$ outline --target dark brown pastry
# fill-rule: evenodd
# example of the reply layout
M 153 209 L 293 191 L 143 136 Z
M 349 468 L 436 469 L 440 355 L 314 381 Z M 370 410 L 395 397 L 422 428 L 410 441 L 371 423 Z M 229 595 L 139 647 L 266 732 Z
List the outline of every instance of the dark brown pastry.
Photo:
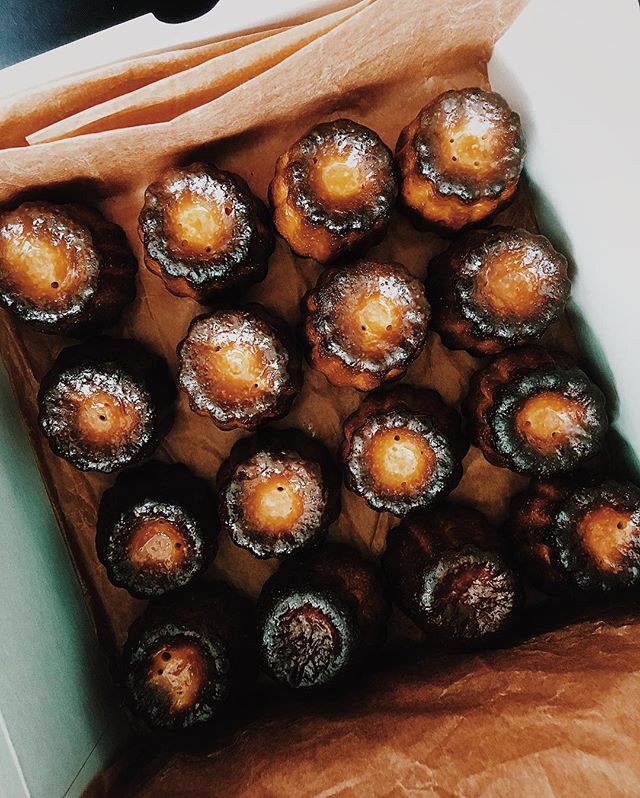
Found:
M 189 297 L 209 305 L 222 293 L 240 291 L 266 277 L 269 258 L 275 248 L 267 210 L 260 200 L 254 196 L 245 181 L 236 174 L 221 171 L 210 165 L 197 163 L 186 167 L 171 169 L 157 182 L 148 187 L 139 220 L 139 234 L 145 248 L 145 264 L 150 271 L 160 277 L 170 292 L 178 296 Z
M 198 724 L 217 722 L 232 698 L 252 685 L 254 673 L 254 626 L 249 604 L 227 584 L 217 583 L 159 599 L 132 625 L 123 652 L 122 663 L 127 702 L 134 713 L 154 728 L 168 730 L 183 730 Z
M 175 389 L 164 360 L 135 341 L 101 337 L 62 350 L 53 367 L 43 378 L 38 396 L 39 408 L 39 424 L 54 453 L 82 471 L 111 472 L 148 457 L 171 427 L 174 417 Z
M 302 383 L 300 356 L 285 323 L 258 305 L 252 304 L 236 310 L 218 310 L 192 320 L 186 338 L 178 344 L 178 385 L 188 396 L 191 409 L 200 415 L 210 417 L 219 428 L 226 430 L 238 428 L 253 429 L 270 420 L 282 418 L 288 413 Z
M 575 474 L 535 482 L 525 491 L 514 498 L 507 530 L 524 567 L 540 589 L 550 593 L 564 592 L 591 597 L 640 585 L 640 489 L 634 485 L 594 475 Z
M 0 214 L 0 303 L 22 320 L 42 332 L 80 336 L 110 324 L 134 297 L 137 263 L 129 248 L 125 235 L 121 228 L 105 219 L 95 210 L 78 205 L 55 205 L 43 202 L 28 202 L 15 209 Z
M 462 460 L 468 448 L 468 443 L 462 433 L 461 418 L 457 412 L 445 404 L 437 392 L 430 390 L 418 390 L 403 385 L 389 391 L 368 396 L 358 410 L 345 420 L 342 454 L 347 487 L 364 498 L 373 509 L 403 515 L 412 510 L 426 506 L 453 490 L 462 477 Z
M 465 403 L 465 413 L 469 422 L 472 440 L 492 464 L 533 476 L 542 476 L 573 469 L 600 450 L 608 425 L 604 395 L 565 353 L 550 352 L 539 347 L 523 347 L 496 356 L 487 366 L 474 374 L 471 380 L 469 394 Z
M 525 149 L 519 117 L 500 95 L 476 88 L 447 91 L 432 100 L 401 133 L 396 148 L 396 159 L 400 173 L 400 194 L 402 202 L 416 220 L 449 231 L 454 231 L 487 218 L 511 199 L 516 189 L 523 165 Z
M 392 153 L 375 132 L 347 118 L 317 125 L 291 146 L 277 161 L 275 173 L 269 190 L 276 228 L 297 256 L 313 258 L 324 265 L 340 258 L 360 252 L 383 238 L 398 191 Z
M 440 505 L 411 514 L 388 533 L 386 549 L 382 559 L 383 572 L 390 587 L 392 599 L 430 638 L 456 647 L 469 648 L 496 642 L 513 628 L 523 604 L 523 592 L 517 575 L 499 551 L 498 536 L 484 516 L 476 510 L 451 504 Z
M 494 227 L 489 229 L 469 231 L 461 237 L 444 253 L 432 260 L 427 277 L 427 292 L 433 311 L 433 328 L 438 332 L 446 346 L 452 349 L 464 349 L 477 356 L 488 355 L 538 339 L 562 313 L 570 291 L 566 259 L 555 251 L 547 239 L 522 229 L 503 227 Z
M 216 551 L 218 526 L 214 497 L 205 481 L 197 477 L 184 465 L 151 462 L 120 473 L 113 487 L 103 494 L 98 513 L 96 545 L 98 558 L 105 568 L 110 581 L 138 598 L 156 597 L 185 586 L 201 575 L 210 563 Z
M 399 264 L 359 261 L 352 265 L 323 272 L 315 288 L 305 298 L 305 332 L 310 351 L 310 363 L 323 373 L 332 384 L 367 391 L 378 387 L 384 382 L 401 377 L 419 354 L 426 341 L 430 311 L 422 284 Z
M 326 449 L 320 442 L 296 430 L 264 430 L 251 437 L 242 439 L 235 444 L 228 459 L 220 466 L 217 479 L 218 508 L 222 529 L 227 531 L 234 543 L 260 558 L 285 556 L 317 544 L 325 538 L 329 525 L 338 517 L 340 506 L 340 477 Z
M 352 674 L 385 640 L 389 609 L 374 567 L 346 546 L 334 545 L 286 560 L 264 586 L 258 602 L 258 639 L 263 667 L 270 676 L 280 683 L 293 688 L 322 688 Z

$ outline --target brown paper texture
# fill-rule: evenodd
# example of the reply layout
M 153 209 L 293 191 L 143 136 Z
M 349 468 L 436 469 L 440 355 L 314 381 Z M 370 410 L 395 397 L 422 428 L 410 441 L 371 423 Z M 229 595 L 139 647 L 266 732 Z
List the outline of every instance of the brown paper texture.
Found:
M 392 632 L 394 644 L 352 696 L 310 704 L 265 688 L 235 736 L 212 745 L 208 756 L 162 754 L 151 766 L 145 786 L 113 788 L 111 795 L 172 796 L 477 796 L 636 795 L 640 786 L 640 764 L 631 757 L 638 736 L 625 695 L 639 692 L 638 677 L 628 672 L 629 657 L 638 652 L 637 633 L 626 620 L 590 621 L 535 638 L 514 649 L 452 659 L 424 652 L 397 653 L 416 632 L 396 614 Z M 141 264 L 143 257 L 135 229 L 145 187 L 168 165 L 201 159 L 240 173 L 263 199 L 278 155 L 314 122 L 343 115 L 373 127 L 392 148 L 400 130 L 429 99 L 448 88 L 487 84 L 486 63 L 493 43 L 515 16 L 522 3 L 496 0 L 370 0 L 265 71 L 168 122 L 104 131 L 49 143 L 0 151 L 0 201 L 13 203 L 33 195 L 96 202 L 107 216 L 123 226 Z M 100 495 L 113 478 L 83 474 L 52 455 L 35 427 L 37 384 L 65 342 L 27 330 L 4 314 L 0 318 L 0 349 L 31 432 L 41 469 L 107 652 L 114 658 L 131 620 L 144 606 L 109 584 L 94 552 L 95 514 Z M 165 356 L 175 373 L 175 347 L 202 306 L 172 295 L 141 265 L 137 298 L 115 329 L 116 334 L 135 337 Z M 330 387 L 322 375 L 306 367 L 304 387 L 290 415 L 278 426 L 296 426 L 321 437 L 335 453 L 341 437 L 341 423 L 363 398 L 353 390 Z M 209 420 L 194 415 L 180 397 L 176 425 L 163 444 L 158 456 L 183 461 L 210 481 L 240 433 L 220 432 Z M 266 280 L 247 294 L 294 324 L 299 319 L 299 300 L 320 274 L 318 264 L 293 257 L 285 243 L 279 240 Z M 523 478 L 489 465 L 473 447 L 465 460 L 465 475 L 453 497 L 478 507 L 497 522 L 504 518 L 509 496 L 525 484 Z M 477 361 L 465 353 L 450 353 L 432 333 L 423 354 L 411 367 L 405 382 L 437 388 L 448 402 L 458 406 Z M 330 532 L 372 557 L 380 553 L 393 516 L 375 514 L 361 499 L 344 490 L 342 515 Z M 370 253 L 373 258 L 398 260 L 418 276 L 424 276 L 429 258 L 446 247 L 444 239 L 415 231 L 402 215 L 395 214 L 388 237 Z M 275 563 L 258 561 L 223 538 L 211 571 L 255 596 Z M 536 228 L 523 187 L 512 204 L 496 221 Z M 547 344 L 571 349 L 575 347 L 565 321 L 547 334 Z
M 27 137 L 41 128 L 52 125 L 97 104 L 134 91 L 149 84 L 188 69 L 214 57 L 226 54 L 276 33 L 277 29 L 243 35 L 220 42 L 156 54 L 111 64 L 96 70 L 81 73 L 9 98 L 3 101 L 0 123 L 0 141 L 3 148 L 22 146 L 28 144 Z
M 211 101 L 278 63 L 319 36 L 335 27 L 355 13 L 357 6 L 296 26 L 216 57 L 208 58 L 205 62 L 89 108 L 30 135 L 27 141 L 32 144 L 52 141 L 77 135 L 158 122 L 169 121 L 191 109 Z M 367 0 L 358 5 L 366 5 Z

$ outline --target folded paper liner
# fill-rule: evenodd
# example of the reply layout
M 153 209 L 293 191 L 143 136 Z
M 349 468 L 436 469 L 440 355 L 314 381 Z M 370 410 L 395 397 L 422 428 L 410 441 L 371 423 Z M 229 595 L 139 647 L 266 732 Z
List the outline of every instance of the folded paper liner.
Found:
M 191 67 L 105 101 L 63 119 L 28 136 L 29 144 L 40 143 L 77 135 L 158 122 L 169 121 L 191 109 L 213 100 L 275 65 L 357 12 L 362 3 L 354 6 L 260 38 L 228 52 L 223 52 Z
M 639 794 L 640 776 L 633 702 L 640 693 L 640 680 L 629 665 L 638 650 L 638 630 L 622 611 L 606 620 L 589 620 L 536 636 L 512 649 L 453 659 L 405 647 L 415 632 L 405 620 L 394 618 L 391 649 L 374 663 L 373 672 L 353 693 L 310 704 L 265 686 L 258 692 L 253 709 L 224 740 L 201 745 L 200 754 L 154 749 L 144 768 L 137 760 L 133 783 L 112 787 L 110 795 L 168 796 L 406 796 L 622 796 Z M 237 86 L 167 122 L 128 127 L 0 151 L 0 202 L 14 204 L 25 198 L 44 197 L 91 202 L 123 227 L 142 265 L 136 226 L 145 188 L 168 165 L 204 160 L 241 174 L 264 199 L 277 156 L 315 122 L 344 115 L 371 126 L 392 147 L 400 130 L 428 100 L 445 89 L 487 84 L 486 63 L 492 45 L 517 14 L 521 0 L 433 0 L 366 0 L 330 24 L 318 23 L 317 35 Z M 0 320 L 0 349 L 30 432 L 43 476 L 107 654 L 114 660 L 131 621 L 144 605 L 110 585 L 94 554 L 96 504 L 112 477 L 83 474 L 52 455 L 36 426 L 38 383 L 66 341 L 32 332 L 3 314 Z M 176 373 L 175 347 L 202 306 L 173 296 L 141 265 L 137 297 L 114 332 L 136 338 L 164 356 Z M 161 458 L 183 461 L 211 482 L 239 433 L 221 432 L 207 419 L 196 416 L 180 396 L 176 424 L 158 452 Z M 296 426 L 320 437 L 336 452 L 344 419 L 363 399 L 355 390 L 332 388 L 321 374 L 306 368 L 304 387 L 291 413 L 278 426 Z M 280 239 L 266 280 L 247 294 L 294 324 L 299 320 L 299 302 L 321 272 L 317 264 L 294 257 Z M 432 333 L 422 356 L 411 366 L 405 382 L 437 389 L 450 404 L 459 405 L 477 361 L 465 353 L 448 351 Z M 504 517 L 510 496 L 527 482 L 521 477 L 489 465 L 473 447 L 465 460 L 465 476 L 452 497 L 478 507 L 496 522 Z M 366 557 L 379 555 L 393 516 L 372 512 L 360 498 L 344 490 L 342 513 L 330 536 L 354 544 Z M 373 258 L 398 260 L 418 276 L 425 275 L 429 258 L 446 247 L 444 239 L 416 231 L 397 213 L 385 240 L 370 253 Z M 211 571 L 255 596 L 276 563 L 258 561 L 223 538 Z M 497 218 L 502 223 L 536 227 L 523 187 L 512 205 Z M 547 344 L 575 350 L 568 324 L 563 321 L 547 333 Z M 93 795 L 105 795 L 112 780 L 106 775 L 94 785 Z M 160 75 L 159 97 L 167 86 Z M 152 101 L 153 83 L 144 93 Z
M 123 95 L 128 95 L 150 84 L 192 68 L 213 58 L 231 53 L 238 49 L 262 40 L 279 31 L 273 30 L 247 34 L 222 41 L 189 48 L 158 53 L 114 63 L 87 73 L 82 72 L 21 94 L 11 96 L 4 101 L 0 121 L 0 141 L 3 148 L 25 146 L 29 137 L 41 128 L 47 129 L 76 116 L 98 104 L 102 105 Z

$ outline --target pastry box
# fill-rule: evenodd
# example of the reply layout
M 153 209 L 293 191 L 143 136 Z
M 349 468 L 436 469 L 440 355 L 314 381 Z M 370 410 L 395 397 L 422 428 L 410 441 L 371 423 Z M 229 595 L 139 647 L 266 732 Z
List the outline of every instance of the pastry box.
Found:
M 356 3 L 282 2 L 267 12 L 259 2 L 222 0 L 211 12 L 192 22 L 170 27 L 146 16 L 0 72 L 0 200 L 4 206 L 39 197 L 87 202 L 124 228 L 138 262 L 143 258 L 135 227 L 146 188 L 167 166 L 205 161 L 240 174 L 263 201 L 279 153 L 317 122 L 346 116 L 374 128 L 389 146 L 422 106 L 445 89 L 478 86 L 500 92 L 521 116 L 527 147 L 524 182 L 498 222 L 540 229 L 568 259 L 573 286 L 568 317 L 552 328 L 544 342 L 576 353 L 605 393 L 612 422 L 611 458 L 615 475 L 638 478 L 640 376 L 634 352 L 640 329 L 633 301 L 639 285 L 634 235 L 639 169 L 636 157 L 639 14 L 632 0 L 597 3 L 501 0 L 362 0 Z M 513 646 L 457 655 L 439 653 L 420 643 L 407 620 L 394 613 L 390 643 L 351 690 L 314 699 L 291 697 L 262 682 L 222 731 L 177 740 L 145 732 L 123 708 L 113 677 L 128 627 L 145 605 L 110 584 L 95 554 L 96 505 L 114 477 L 79 472 L 50 452 L 36 425 L 38 384 L 62 347 L 73 341 L 28 330 L 3 312 L 0 318 L 0 350 L 5 367 L 0 384 L 0 489 L 4 551 L 0 573 L 0 793 L 10 798 L 68 796 L 377 796 L 633 796 L 640 791 L 637 714 L 640 703 L 640 628 L 633 600 L 598 607 L 534 600 L 523 633 Z M 194 300 L 172 296 L 141 264 L 136 298 L 115 326 L 115 335 L 133 336 L 176 367 L 175 347 L 202 308 Z M 342 422 L 362 401 L 356 390 L 330 387 L 322 375 L 305 367 L 304 385 L 290 415 L 275 426 L 296 426 L 337 449 Z M 182 395 L 173 429 L 160 448 L 161 458 L 186 462 L 203 478 L 211 481 L 240 433 L 222 431 L 190 411 Z M 280 239 L 267 278 L 247 294 L 292 323 L 298 322 L 300 300 L 321 272 L 317 264 L 294 257 Z M 510 496 L 527 483 L 521 476 L 490 466 L 473 447 L 453 497 L 476 506 L 497 524 L 505 520 Z M 477 364 L 467 353 L 446 350 L 433 335 L 406 380 L 439 393 L 457 407 Z M 329 534 L 376 558 L 394 521 L 343 490 L 341 518 Z M 417 277 L 424 277 L 428 259 L 446 248 L 446 239 L 418 231 L 395 213 L 390 233 L 371 255 L 403 262 Z M 254 597 L 276 566 L 222 541 L 212 572 Z

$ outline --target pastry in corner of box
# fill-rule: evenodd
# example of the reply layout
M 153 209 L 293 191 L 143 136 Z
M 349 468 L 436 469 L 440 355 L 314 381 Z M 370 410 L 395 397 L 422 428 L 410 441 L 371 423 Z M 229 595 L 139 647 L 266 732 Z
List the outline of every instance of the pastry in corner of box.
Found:
M 137 264 L 122 229 L 104 218 L 97 210 L 77 204 L 53 204 L 45 202 L 27 202 L 14 209 L 0 213 L 0 304 L 20 319 L 41 332 L 82 337 L 109 325 L 134 298 Z
M 608 427 L 604 394 L 565 353 L 549 351 L 537 346 L 526 346 L 499 354 L 472 376 L 469 393 L 463 407 L 469 424 L 472 441 L 492 464 L 531 476 L 545 476 L 576 468 L 601 450 Z
M 200 415 L 210 417 L 220 429 L 227 430 L 241 428 L 252 430 L 266 422 L 284 417 L 289 411 L 302 383 L 301 357 L 291 333 L 283 321 L 257 304 L 248 304 L 238 309 L 219 309 L 196 318 L 191 322 L 186 337 L 178 344 L 178 384 L 188 397 L 191 409 Z
M 448 348 L 466 350 L 477 356 L 490 355 L 540 338 L 552 322 L 562 315 L 570 290 L 566 259 L 554 249 L 546 238 L 523 229 L 508 227 L 494 227 L 483 230 L 472 230 L 462 235 L 444 252 L 430 262 L 427 279 L 427 291 L 433 314 L 432 326 Z
M 79 470 L 108 473 L 143 460 L 154 451 L 173 424 L 176 390 L 164 360 L 134 340 L 99 337 L 62 350 L 52 368 L 42 380 L 38 396 L 40 427 L 55 454 L 67 460 Z
M 138 231 L 144 247 L 144 257 L 147 268 L 162 279 L 168 290 L 175 295 L 194 299 L 203 304 L 210 304 L 222 296 L 238 293 L 266 277 L 269 259 L 274 249 L 274 238 L 267 209 L 240 176 L 203 163 L 195 163 L 189 166 L 172 168 L 146 189 L 144 205 L 140 213 Z
M 320 441 L 294 429 L 266 429 L 235 443 L 227 459 L 220 467 L 217 478 L 218 509 L 222 530 L 226 531 L 236 545 L 246 549 L 258 558 L 283 557 L 317 545 L 325 539 L 330 525 L 339 515 L 341 477 L 326 448 Z
M 398 263 L 360 260 L 352 264 L 327 270 L 321 274 L 315 287 L 305 297 L 304 327 L 311 365 L 323 373 L 333 385 L 367 391 L 377 388 L 383 383 L 402 377 L 411 363 L 417 358 L 426 343 L 430 311 L 422 283 Z
M 263 669 L 276 681 L 288 687 L 303 690 L 325 688 L 355 676 L 371 655 L 382 646 L 386 638 L 389 608 L 377 570 L 373 564 L 345 545 L 333 544 L 286 559 L 264 585 L 258 601 L 258 642 Z
M 561 593 L 590 599 L 638 587 L 640 583 L 640 488 L 628 482 L 619 482 L 597 473 L 578 472 L 533 482 L 529 488 L 514 498 L 506 530 L 523 568 L 539 589 L 551 594 Z
M 426 634 L 429 640 L 455 648 L 469 649 L 500 642 L 513 628 L 519 618 L 523 603 L 523 590 L 518 576 L 501 549 L 499 534 L 480 511 L 449 503 L 442 503 L 410 514 L 388 533 L 382 566 L 393 600 Z
M 110 581 L 138 598 L 156 597 L 185 586 L 201 576 L 213 559 L 217 546 L 218 524 L 214 496 L 206 481 L 198 477 L 183 464 L 152 461 L 120 473 L 113 486 L 103 494 L 98 513 L 96 543 L 98 558 L 105 568 Z
M 230 707 L 249 691 L 255 676 L 255 624 L 250 603 L 226 583 L 217 582 L 160 598 L 150 604 L 143 614 L 132 625 L 122 653 L 121 674 L 127 702 L 133 713 L 154 729 L 166 731 L 183 731 L 192 727 L 206 725 L 212 728 L 221 723 Z
M 519 117 L 499 94 L 475 88 L 445 91 L 427 104 L 401 133 L 396 146 L 396 156 L 400 177 L 400 197 L 402 206 L 418 226 L 434 228 L 440 232 L 451 233 L 486 219 L 510 201 L 516 190 L 523 165 L 525 149 Z
M 342 456 L 345 483 L 350 490 L 363 497 L 372 508 L 380 512 L 387 511 L 401 516 L 411 511 L 428 505 L 452 491 L 462 477 L 462 461 L 468 449 L 468 442 L 462 430 L 462 420 L 458 412 L 446 405 L 435 390 L 420 390 L 403 385 L 390 390 L 369 395 L 357 410 L 345 420 Z
M 311 129 L 278 158 L 269 191 L 276 228 L 297 256 L 315 259 L 322 264 L 328 264 L 349 256 L 355 256 L 381 240 L 386 231 L 397 196 L 398 188 L 392 152 L 374 131 L 349 119 L 339 119 L 322 123 Z

